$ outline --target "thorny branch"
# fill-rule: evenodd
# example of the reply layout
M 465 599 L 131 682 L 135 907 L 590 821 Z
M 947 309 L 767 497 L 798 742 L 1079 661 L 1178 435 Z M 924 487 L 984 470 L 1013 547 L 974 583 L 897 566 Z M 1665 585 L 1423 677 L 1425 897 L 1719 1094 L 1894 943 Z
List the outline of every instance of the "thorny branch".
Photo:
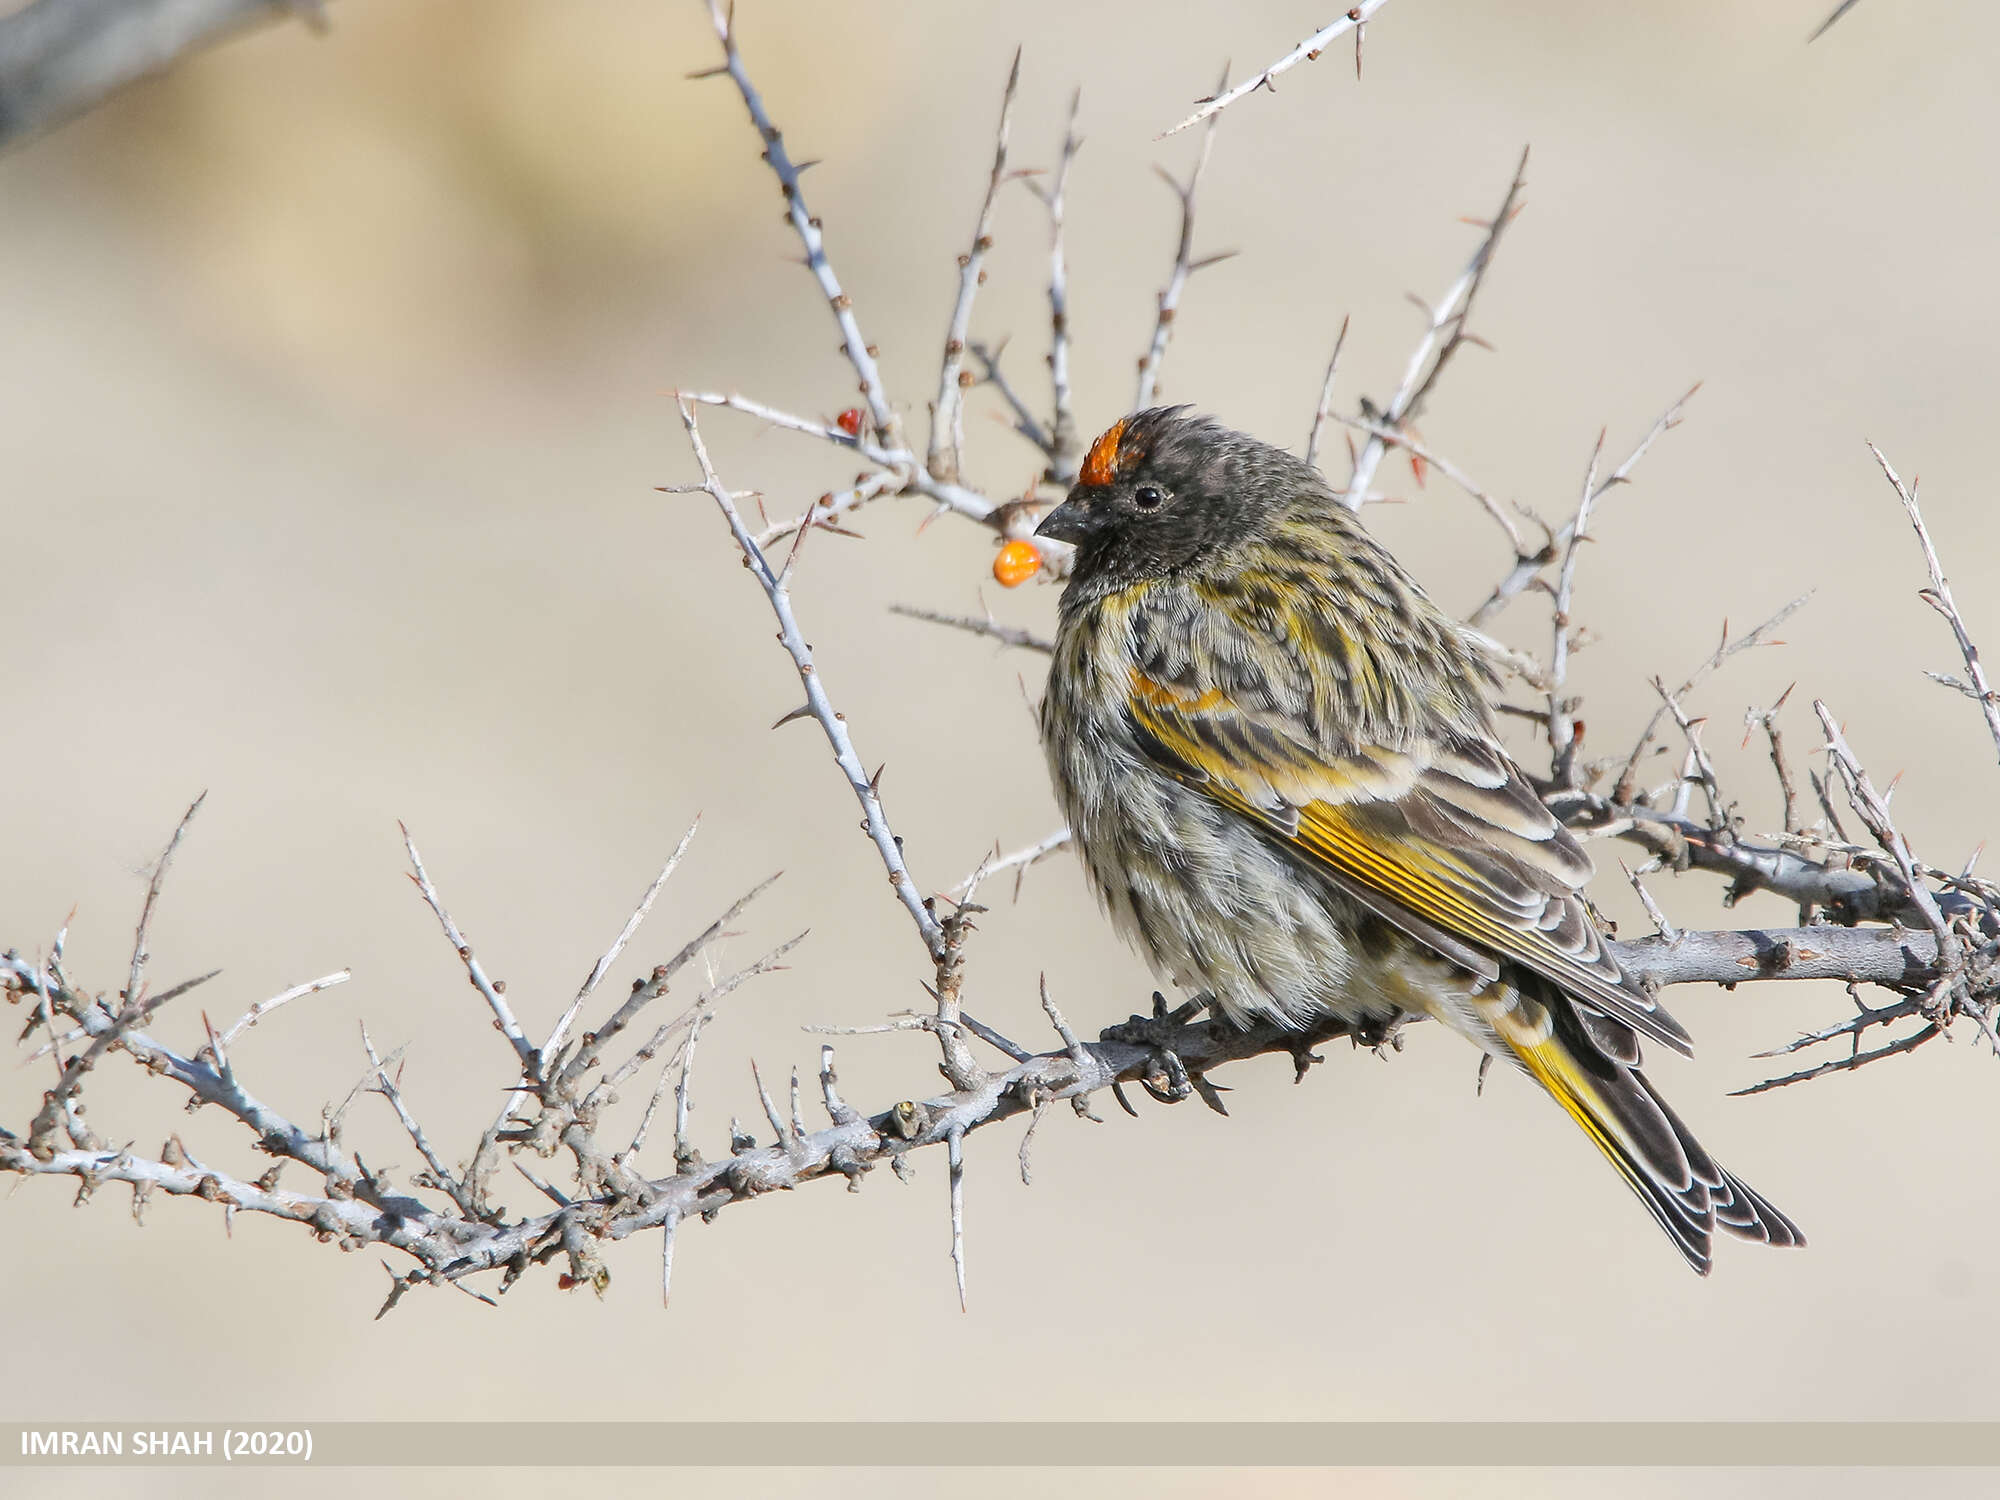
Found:
M 1802 595 L 1793 599 L 1748 634 L 1732 639 L 1725 620 L 1717 647 L 1672 693 L 1659 688 L 1663 703 L 1654 710 L 1618 777 L 1616 796 L 1622 801 L 1629 801 L 1635 789 L 1640 764 L 1653 745 L 1663 719 L 1688 697 L 1706 678 L 1738 653 L 1766 645 L 1779 644 L 1771 634 L 1809 601 L 1811 595 Z M 1779 776 L 1787 794 L 1786 822 L 1789 833 L 1792 816 L 1788 775 L 1781 767 Z M 1767 732 L 1775 736 L 1775 707 L 1765 721 Z M 1782 757 L 1782 750 L 1774 750 L 1774 756 Z
M 720 0 L 707 0 L 711 20 L 726 57 L 721 69 L 735 84 L 764 145 L 763 157 L 782 185 L 789 219 L 804 248 L 807 267 L 819 284 L 841 334 L 843 349 L 858 378 L 860 392 L 866 402 L 874 431 L 886 448 L 901 446 L 901 423 L 883 384 L 874 349 L 863 336 L 847 296 L 826 255 L 820 221 L 809 211 L 800 185 L 801 168 L 793 162 L 745 67 L 735 41 L 732 10 Z
M 1978 650 L 1970 638 L 1917 503 L 1915 481 L 1906 486 L 1880 450 L 1871 442 L 1868 447 L 1896 492 L 1922 548 L 1932 586 L 1918 595 L 1944 618 L 1952 630 L 1968 673 L 1964 683 L 1946 674 L 1928 674 L 1978 703 L 1996 750 L 2000 753 L 2000 694 L 1990 686 Z
M 1549 537 L 1545 545 L 1533 555 L 1519 556 L 1483 602 L 1465 618 L 1473 628 L 1483 627 L 1512 600 L 1539 580 L 1549 563 L 1564 555 L 1575 534 L 1575 519 Z M 1697 384 L 1676 401 L 1659 419 L 1621 463 L 1586 497 L 1592 507 L 1614 488 L 1629 481 L 1630 475 L 1660 436 L 1682 423 L 1686 404 L 1699 389 Z
M 1225 252 L 1195 260 L 1191 252 L 1197 194 L 1212 153 L 1219 116 L 1210 117 L 1196 160 L 1183 184 L 1160 168 L 1160 175 L 1179 200 L 1180 224 L 1175 256 L 1167 284 L 1158 296 L 1154 329 L 1147 351 L 1140 359 L 1134 411 L 1153 406 L 1161 367 L 1185 286 L 1192 273 L 1230 257 L 1235 252 Z
M 110 1182 L 130 1186 L 139 1202 L 155 1190 L 296 1221 L 323 1240 L 351 1251 L 375 1244 L 403 1252 L 417 1264 L 394 1278 L 385 1311 L 413 1286 L 454 1284 L 496 1271 L 502 1293 L 532 1266 L 563 1258 L 566 1284 L 608 1285 L 599 1247 L 642 1231 L 667 1228 L 777 1190 L 838 1174 L 855 1190 L 867 1172 L 884 1161 L 906 1169 L 908 1155 L 1061 1100 L 1086 1106 L 1090 1095 L 1121 1082 L 1151 1083 L 1157 1097 L 1171 1097 L 1173 1074 L 1197 1081 L 1224 1065 L 1268 1054 L 1289 1054 L 1302 1075 L 1315 1044 L 1349 1033 L 1334 1020 L 1300 1033 L 1262 1024 L 1245 1030 L 1186 1016 L 1109 1028 L 1103 1038 L 1032 1054 L 1013 1042 L 1014 1065 L 929 1098 L 907 1100 L 865 1118 L 843 1106 L 831 1089 L 831 1048 L 822 1071 L 830 1126 L 801 1133 L 786 1127 L 775 1146 L 738 1136 L 726 1157 L 707 1163 L 688 1147 L 683 1169 L 663 1178 L 639 1177 L 600 1152 L 587 1125 L 563 1124 L 559 1141 L 588 1160 L 596 1152 L 605 1179 L 595 1190 L 544 1213 L 514 1217 L 488 1206 L 475 1216 L 450 1201 L 447 1183 L 413 1179 L 412 1188 L 445 1193 L 450 1206 L 395 1192 L 331 1140 L 312 1135 L 247 1094 L 213 1062 L 182 1056 L 140 1031 L 126 1031 L 121 1044 L 142 1066 L 190 1089 L 200 1104 L 218 1105 L 245 1123 L 268 1155 L 301 1163 L 326 1181 L 320 1194 L 279 1189 L 274 1172 L 253 1180 L 193 1159 L 173 1140 L 152 1157 L 131 1150 L 52 1142 L 39 1150 L 0 1133 L 0 1172 L 76 1177 L 83 1199 Z M 1655 938 L 1618 948 L 1632 972 L 1660 983 L 1855 976 L 1859 982 L 1904 983 L 1928 973 L 1936 949 L 1925 934 L 1828 927 L 1808 949 L 1783 932 L 1687 934 L 1677 946 Z M 11 1000 L 47 987 L 57 1012 L 99 1035 L 118 1023 L 101 1001 L 53 983 L 46 971 L 12 953 L 0 958 L 0 976 Z M 534 1145 L 549 1127 L 523 1129 L 517 1145 Z M 1372 1034 L 1355 1038 L 1366 1046 L 1386 1039 Z
M 769 600 L 780 625 L 780 639 L 798 671 L 806 696 L 806 708 L 821 727 L 863 811 L 864 825 L 887 870 L 891 886 L 911 916 L 933 960 L 942 961 L 948 942 L 934 911 L 918 891 L 904 864 L 899 842 L 888 825 L 874 779 L 864 769 L 842 715 L 835 712 L 819 677 L 810 646 L 805 641 L 790 606 L 788 589 L 745 526 L 731 495 L 717 476 L 699 432 L 692 398 L 683 396 L 679 403 L 681 418 L 702 473 L 704 486 L 719 507 L 745 560 Z
M 1161 134 L 1162 138 L 1214 117 L 1227 107 L 1261 88 L 1275 92 L 1275 78 L 1301 63 L 1316 60 L 1328 45 L 1351 31 L 1355 34 L 1356 71 L 1359 76 L 1363 33 L 1366 25 L 1388 0 L 1363 0 L 1336 20 L 1315 32 L 1269 66 L 1238 85 L 1198 101 L 1200 108 Z
M 1074 481 L 1080 461 L 1081 444 L 1075 419 L 1069 367 L 1070 323 L 1065 235 L 1066 192 L 1069 173 L 1082 143 L 1075 130 L 1082 96 L 1080 88 L 1072 92 L 1058 163 L 1043 197 L 1050 223 L 1050 268 L 1047 293 L 1050 309 L 1051 336 L 1048 363 L 1052 392 L 1052 414 L 1046 446 L 1050 461 L 1048 479 L 1065 487 Z
M 1008 148 L 1014 102 L 1020 78 L 1021 50 L 1016 49 L 1003 97 L 992 170 L 976 223 L 970 250 L 960 259 L 959 288 L 946 333 L 926 461 L 930 472 L 942 481 L 955 482 L 959 477 L 963 445 L 963 387 L 973 381 L 963 367 L 973 303 L 986 278 L 985 260 L 992 246 L 991 234 L 994 204 L 1007 177 Z
M 1399 432 L 1416 419 L 1449 363 L 1466 342 L 1481 342 L 1468 327 L 1473 306 L 1501 238 L 1519 210 L 1529 152 L 1524 148 L 1501 205 L 1484 228 L 1486 232 L 1463 273 L 1439 303 L 1426 309 L 1428 324 L 1406 367 L 1402 381 L 1388 405 L 1378 413 L 1365 406 L 1361 416 L 1392 432 Z M 1362 507 L 1390 440 L 1372 434 L 1353 464 L 1344 499 L 1351 510 Z

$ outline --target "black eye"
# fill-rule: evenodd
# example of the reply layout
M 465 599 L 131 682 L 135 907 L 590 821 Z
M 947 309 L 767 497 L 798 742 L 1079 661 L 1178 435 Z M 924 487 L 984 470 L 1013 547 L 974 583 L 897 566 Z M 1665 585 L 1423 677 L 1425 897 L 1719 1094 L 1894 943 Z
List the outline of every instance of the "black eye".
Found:
M 1156 509 L 1164 503 L 1165 495 L 1161 489 L 1152 484 L 1138 486 L 1132 493 L 1132 502 L 1136 509 L 1147 511 Z

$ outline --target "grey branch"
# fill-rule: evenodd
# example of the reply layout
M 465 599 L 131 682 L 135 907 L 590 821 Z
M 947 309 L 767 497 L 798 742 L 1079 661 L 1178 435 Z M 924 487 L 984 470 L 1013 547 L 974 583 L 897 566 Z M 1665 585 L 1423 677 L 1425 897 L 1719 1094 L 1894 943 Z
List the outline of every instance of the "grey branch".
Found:
M 1398 431 L 1415 419 L 1449 363 L 1464 343 L 1477 341 L 1467 328 L 1473 305 L 1500 241 L 1519 208 L 1529 153 L 1525 147 L 1503 199 L 1465 270 L 1439 303 L 1426 309 L 1427 327 L 1408 363 L 1402 381 L 1386 409 L 1380 413 L 1381 426 Z M 1349 508 L 1360 510 L 1387 446 L 1384 438 L 1372 436 L 1355 461 L 1344 497 Z
M 934 961 L 942 961 L 947 945 L 942 926 L 914 884 L 904 864 L 899 842 L 888 825 L 873 779 L 864 770 L 842 716 L 834 710 L 819 677 L 813 657 L 793 615 L 785 582 L 771 567 L 761 548 L 747 531 L 731 495 L 714 471 L 694 416 L 693 397 L 683 396 L 678 405 L 691 447 L 701 468 L 705 490 L 717 503 L 746 562 L 762 588 L 780 624 L 780 639 L 798 672 L 806 694 L 809 711 L 825 733 L 840 768 L 863 809 L 865 827 L 882 860 L 896 894 L 911 915 Z
M 989 616 L 983 617 L 953 615 L 912 606 L 892 604 L 889 612 L 903 617 L 939 625 L 990 638 L 1006 646 L 1047 654 L 1053 651 L 1053 641 L 1024 628 L 1005 625 Z
M 1919 595 L 1945 619 L 1952 630 L 1968 673 L 1969 684 L 1962 689 L 1979 705 L 1996 750 L 2000 752 L 2000 693 L 1990 687 L 1978 649 L 1970 638 L 1917 503 L 1915 482 L 1907 487 L 1879 449 L 1870 442 L 1870 450 L 1899 497 L 1923 551 L 1932 586 Z
M 1368 21 L 1386 4 L 1388 0 L 1363 0 L 1335 21 L 1313 33 L 1268 67 L 1236 86 L 1199 101 L 1200 108 L 1161 134 L 1164 138 L 1217 115 L 1220 111 L 1261 88 L 1275 92 L 1275 78 L 1299 64 L 1316 60 L 1327 46 L 1352 30 L 1357 36 L 1357 73 L 1359 69 L 1359 33 Z
M 1518 527 L 1497 499 L 1471 479 L 1463 469 L 1425 444 L 1408 429 L 1396 430 L 1371 419 L 1343 417 L 1326 411 L 1330 419 L 1408 452 L 1413 461 L 1438 470 L 1480 505 L 1482 509 L 1502 530 L 1515 554 L 1522 555 L 1523 546 Z M 1327 385 L 1322 394 L 1322 411 L 1330 393 L 1333 368 L 1329 366 Z
M 886 447 L 902 446 L 901 422 L 887 394 L 875 357 L 875 349 L 864 338 L 846 295 L 827 255 L 819 220 L 810 213 L 801 188 L 801 168 L 792 161 L 737 48 L 733 27 L 733 9 L 716 0 L 709 0 L 710 20 L 725 52 L 722 69 L 736 86 L 764 145 L 763 157 L 779 181 L 785 197 L 787 215 L 804 248 L 806 263 L 827 301 L 841 335 L 843 351 L 855 371 L 874 429 Z
M 991 384 L 1005 401 L 1013 415 L 1013 430 L 1053 459 L 1056 450 L 1054 440 L 1041 424 L 1025 400 L 1007 379 L 1000 367 L 1000 360 L 1006 346 L 1004 342 L 991 347 L 974 340 L 968 347 L 982 367 L 981 384 Z
M 165 69 L 189 53 L 224 41 L 262 23 L 302 16 L 319 28 L 324 24 L 318 0 L 39 0 L 0 20 L 0 149 L 78 117 L 133 81 Z
M 961 259 L 958 291 L 948 326 L 941 363 L 939 388 L 933 406 L 926 462 L 929 472 L 942 481 L 955 482 L 959 479 L 963 445 L 963 386 L 971 382 L 963 367 L 971 315 L 977 292 L 986 279 L 985 261 L 992 244 L 991 230 L 994 205 L 1007 173 L 1008 147 L 1013 109 L 1020 76 L 1021 50 L 1017 47 L 1004 91 L 992 170 L 977 218 L 970 249 Z
M 1839 21 L 1857 4 L 1859 0 L 1840 0 L 1839 4 L 1815 29 L 1807 39 L 1809 44 L 1817 40 Z
M 1177 1019 L 1178 1014 L 1111 1027 L 1095 1043 L 1074 1039 L 933 1097 L 901 1102 L 866 1117 L 852 1114 L 832 1091 L 830 1063 L 823 1063 L 823 1092 L 839 1118 L 826 1128 L 801 1134 L 781 1120 L 777 1145 L 738 1142 L 726 1158 L 706 1163 L 689 1151 L 684 1169 L 662 1179 L 610 1171 L 594 1191 L 541 1214 L 513 1218 L 489 1209 L 481 1216 L 392 1192 L 333 1142 L 312 1136 L 244 1091 L 213 1062 L 181 1057 L 137 1030 L 124 1031 L 121 1044 L 144 1066 L 189 1088 L 201 1102 L 219 1105 L 251 1128 L 262 1151 L 304 1163 L 326 1180 L 324 1193 L 283 1192 L 269 1174 L 256 1182 L 189 1159 L 172 1143 L 156 1157 L 98 1146 L 33 1148 L 12 1135 L 0 1136 L 0 1172 L 75 1177 L 86 1194 L 107 1183 L 208 1199 L 225 1207 L 289 1219 L 350 1250 L 374 1243 L 404 1252 L 417 1266 L 396 1278 L 388 1306 L 414 1285 L 450 1284 L 487 1271 L 500 1271 L 502 1292 L 529 1267 L 563 1257 L 571 1284 L 606 1284 L 598 1246 L 642 1231 L 680 1226 L 734 1204 L 832 1175 L 857 1183 L 872 1168 L 1033 1111 L 1051 1101 L 1080 1101 L 1119 1082 L 1152 1083 L 1162 1098 L 1174 1069 L 1194 1084 L 1224 1065 L 1269 1054 L 1289 1054 L 1302 1070 L 1315 1044 L 1353 1033 L 1331 1018 L 1304 1030 Z M 1934 981 L 1935 939 L 1906 930 L 1823 928 L 1690 933 L 1613 945 L 1617 958 L 1634 977 L 1659 985 L 1834 977 L 1913 990 Z M 11 953 L 0 958 L 0 976 L 11 1000 L 49 987 L 58 1009 L 96 1035 L 118 1025 L 106 1006 L 59 985 L 35 965 Z M 386 1065 L 370 1064 L 376 1088 L 388 1083 Z M 1354 1038 L 1361 1045 L 1386 1039 L 1372 1032 Z
M 1228 257 L 1233 251 L 1194 260 L 1192 256 L 1192 239 L 1197 195 L 1212 152 L 1219 115 L 1211 117 L 1187 180 L 1181 184 L 1160 168 L 1160 176 L 1178 196 L 1181 214 L 1175 257 L 1167 283 L 1158 296 L 1154 328 L 1147 352 L 1141 357 L 1133 409 L 1138 410 L 1153 406 L 1158 386 L 1158 377 L 1184 290 L 1191 273 Z
M 1657 735 L 1661 721 L 1675 704 L 1684 699 L 1710 675 L 1737 654 L 1762 646 L 1779 644 L 1771 634 L 1810 600 L 1811 594 L 1797 596 L 1746 635 L 1732 639 L 1726 619 L 1717 647 L 1671 694 L 1661 687 L 1662 704 L 1654 710 L 1619 776 L 1616 795 L 1622 800 L 1629 800 L 1633 793 L 1640 764 Z
M 1481 628 L 1510 601 L 1533 584 L 1549 563 L 1563 556 L 1575 533 L 1573 522 L 1549 538 L 1547 544 L 1534 555 L 1520 557 L 1480 606 L 1467 616 L 1467 624 Z M 1700 388 L 1698 383 L 1677 400 L 1657 421 L 1618 467 L 1600 484 L 1590 498 L 1593 505 L 1614 488 L 1629 481 L 1631 473 L 1660 436 L 1682 423 L 1686 404 Z
M 1081 97 L 1080 87 L 1072 93 L 1058 165 L 1043 198 L 1050 220 L 1050 269 L 1048 285 L 1051 337 L 1048 361 L 1052 392 L 1052 413 L 1047 445 L 1050 461 L 1047 478 L 1064 486 L 1074 482 L 1080 460 L 1080 445 L 1073 409 L 1069 365 L 1071 339 L 1068 278 L 1065 239 L 1065 198 L 1069 172 L 1082 143 L 1076 129 Z
M 908 448 L 882 445 L 862 436 L 850 435 L 838 426 L 790 413 L 735 393 L 681 391 L 678 398 L 700 404 L 724 407 L 753 417 L 781 429 L 806 435 L 854 452 L 884 471 L 881 485 L 858 485 L 854 499 L 844 505 L 828 496 L 795 522 L 782 524 L 762 534 L 773 540 L 845 512 L 873 495 L 904 491 L 917 493 L 969 518 L 990 523 L 999 507 L 984 496 L 959 485 L 935 479 Z
M 1331 416 L 1332 395 L 1351 317 L 1344 316 L 1324 375 L 1320 394 L 1304 452 L 1304 461 L 1309 465 L 1317 466 L 1322 433 L 1325 425 Z
M 1581 545 L 1587 538 L 1588 519 L 1597 491 L 1596 481 L 1605 437 L 1601 429 L 1591 454 L 1577 510 L 1569 527 L 1569 540 L 1564 551 L 1553 596 L 1552 611 L 1553 638 L 1548 671 L 1546 724 L 1552 756 L 1551 780 L 1558 786 L 1576 785 L 1574 728 L 1570 715 L 1570 706 L 1560 693 L 1566 680 L 1569 655 L 1574 642 L 1571 614 L 1576 567 Z
M 998 847 L 988 856 L 952 890 L 953 899 L 970 902 L 985 879 L 1010 870 L 1015 872 L 1015 891 L 1018 896 L 1021 881 L 1027 869 L 1071 845 L 1074 838 L 1069 828 L 1064 827 L 1023 848 L 1003 854 Z

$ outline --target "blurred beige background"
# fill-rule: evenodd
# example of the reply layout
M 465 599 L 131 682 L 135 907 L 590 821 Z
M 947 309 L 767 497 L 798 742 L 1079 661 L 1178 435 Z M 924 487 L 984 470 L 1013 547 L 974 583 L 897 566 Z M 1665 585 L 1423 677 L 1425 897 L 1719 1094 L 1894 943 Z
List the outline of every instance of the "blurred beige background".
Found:
M 402 871 L 395 819 L 408 820 L 459 922 L 534 1030 L 547 1026 L 695 811 L 704 829 L 620 975 L 663 957 L 756 877 L 787 871 L 723 956 L 741 961 L 808 925 L 794 969 L 741 990 L 703 1044 L 695 1125 L 709 1151 L 755 1102 L 747 1073 L 816 1059 L 804 1022 L 864 1023 L 918 1001 L 925 965 L 813 729 L 767 733 L 796 684 L 708 502 L 653 492 L 692 475 L 667 390 L 718 385 L 829 416 L 853 389 L 732 89 L 682 81 L 717 52 L 692 0 L 346 0 L 326 37 L 282 26 L 199 58 L 0 164 L 0 423 L 9 604 L 0 944 L 42 947 L 73 905 L 71 965 L 94 986 L 118 983 L 147 866 L 191 795 L 210 790 L 156 923 L 155 974 L 226 971 L 158 1027 L 190 1047 L 201 1022 L 346 963 L 352 983 L 280 1013 L 233 1049 L 259 1092 L 304 1121 L 362 1071 L 356 1023 L 410 1051 L 405 1089 L 449 1154 L 464 1154 L 510 1062 Z M 1392 1063 L 1338 1051 L 1298 1089 L 1276 1059 L 1231 1070 L 1230 1121 L 1191 1107 L 1045 1122 L 1024 1190 L 1010 1128 L 969 1143 L 969 1315 L 951 1294 L 942 1163 L 737 1209 L 681 1236 L 672 1312 L 657 1306 L 655 1240 L 616 1247 L 604 1303 L 533 1276 L 496 1312 L 454 1295 L 417 1296 L 377 1324 L 384 1275 L 281 1226 L 162 1201 L 136 1231 L 117 1191 L 74 1213 L 62 1183 L 30 1182 L 5 1202 L 6 1385 L 22 1418 L 1299 1417 L 1983 1418 L 2000 1336 L 1983 1257 L 2000 1227 L 2000 1070 L 1968 1042 L 1756 1100 L 1721 1097 L 1765 1073 L 1747 1054 L 1844 1012 L 1837 988 L 1676 993 L 1702 1055 L 1655 1072 L 1708 1144 L 1807 1227 L 1802 1255 L 1728 1245 L 1698 1282 L 1567 1123 L 1511 1077 L 1475 1099 L 1469 1050 L 1421 1028 Z M 1339 403 L 1392 390 L 1420 323 L 1404 292 L 1435 298 L 1458 272 L 1524 141 L 1534 146 L 1526 211 L 1502 251 L 1475 325 L 1498 352 L 1466 352 L 1421 427 L 1495 492 L 1566 515 L 1599 427 L 1620 454 L 1696 378 L 1689 419 L 1603 509 L 1577 612 L 1602 639 L 1576 663 L 1594 749 L 1626 745 L 1652 705 L 1647 675 L 1684 676 L 1720 629 L 1817 589 L 1779 648 L 1740 659 L 1697 700 L 1754 828 L 1778 816 L 1759 755 L 1735 753 L 1741 709 L 1800 683 L 1787 723 L 1803 752 L 1814 695 L 1833 703 L 1923 856 L 1953 866 L 2000 827 L 2000 778 L 1973 709 L 1920 676 L 1956 664 L 1904 521 L 1862 441 L 1916 473 L 1974 634 L 2000 652 L 1990 480 L 1991 351 L 2000 332 L 1990 6 L 1866 4 L 1808 49 L 1826 0 L 1626 6 L 1402 0 L 1371 27 L 1362 82 L 1341 50 L 1225 116 L 1196 234 L 1241 256 L 1194 279 L 1162 387 L 1277 441 L 1302 443 L 1333 331 L 1353 315 Z M 1085 87 L 1071 210 L 1079 418 L 1092 431 L 1125 409 L 1176 217 L 1151 165 L 1185 166 L 1192 139 L 1154 142 L 1229 58 L 1260 66 L 1328 16 L 1326 4 L 741 4 L 745 52 L 796 155 L 859 315 L 918 431 L 1011 47 L 1026 43 L 1016 156 L 1051 163 L 1069 89 Z M 796 593 L 811 639 L 927 888 L 1055 823 L 1028 715 L 1040 663 L 885 613 L 894 600 L 1049 624 L 1053 589 L 994 590 L 987 534 L 892 501 L 808 548 Z M 1061 859 L 983 921 L 967 1007 L 1038 1045 L 1037 971 L 1081 1027 L 1122 1019 L 1151 989 Z M 1388 465 L 1411 501 L 1369 515 L 1447 604 L 1469 607 L 1504 563 L 1493 528 L 1445 484 Z M 1369 1475 L 1341 1481 L 1364 1495 L 1805 1494 L 1805 1476 Z M 1015 336 L 1011 373 L 1041 401 L 1043 217 L 1011 190 L 974 332 Z M 705 424 L 725 476 L 785 513 L 852 474 L 835 453 L 717 412 Z M 243 1132 L 114 1067 L 91 1087 L 98 1129 L 147 1144 L 178 1127 L 195 1150 L 255 1171 Z M 842 1044 L 844 1091 L 872 1109 L 935 1085 L 929 1044 L 899 1035 Z M 946 1476 L 674 1477 L 685 1493 L 866 1493 Z M 974 395 L 972 477 L 1014 493 L 1036 466 Z M 1160 1495 L 1323 1493 L 1323 1477 L 1153 1475 Z M 1723 915 L 1713 880 L 1654 883 L 1677 920 L 1784 922 L 1768 897 Z M 409 1170 L 412 1154 L 371 1099 L 353 1127 L 368 1157 Z M 1522 600 L 1503 633 L 1543 650 L 1546 606 Z M 39 1473 L 20 1493 L 111 1493 L 111 1481 Z M 30 1115 L 41 1075 L 16 1071 L 5 1118 Z M 152 1480 L 155 1493 L 209 1492 L 208 1474 Z M 964 1494 L 1016 1492 L 1006 1477 L 948 1480 Z M 1922 1493 L 1984 1493 L 1939 1473 Z M 1036 1477 L 1077 1494 L 1113 1479 Z M 1821 1476 L 1815 1496 L 1876 1492 Z

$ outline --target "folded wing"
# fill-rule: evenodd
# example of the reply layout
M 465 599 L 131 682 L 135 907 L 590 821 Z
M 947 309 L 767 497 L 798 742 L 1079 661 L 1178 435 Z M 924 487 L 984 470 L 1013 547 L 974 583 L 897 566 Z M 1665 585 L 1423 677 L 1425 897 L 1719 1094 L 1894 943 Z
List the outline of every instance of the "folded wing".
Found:
M 1509 756 L 1490 736 L 1460 728 L 1439 730 L 1396 750 L 1320 746 L 1309 720 L 1265 701 L 1247 705 L 1213 685 L 1167 681 L 1135 669 L 1128 701 L 1128 720 L 1146 752 L 1179 780 L 1263 825 L 1325 879 L 1363 905 L 1471 971 L 1497 978 L 1501 960 L 1517 962 L 1553 981 L 1569 997 L 1588 1036 L 1609 1057 L 1628 1065 L 1638 1060 L 1637 1032 L 1686 1053 L 1689 1036 L 1647 993 L 1626 981 L 1580 896 L 1593 868 L 1573 836 L 1552 815 Z

